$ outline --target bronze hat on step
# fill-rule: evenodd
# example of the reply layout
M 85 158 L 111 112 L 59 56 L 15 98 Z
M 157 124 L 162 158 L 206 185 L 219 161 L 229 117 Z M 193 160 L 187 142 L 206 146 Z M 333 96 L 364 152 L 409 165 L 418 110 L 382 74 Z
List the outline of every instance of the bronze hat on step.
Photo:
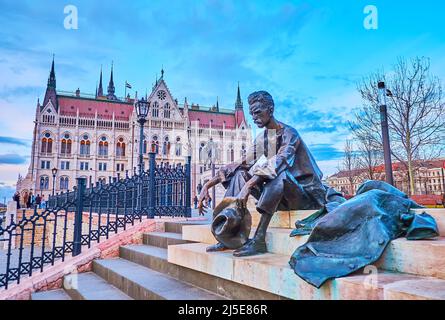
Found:
M 219 242 L 229 249 L 237 249 L 243 246 L 249 238 L 251 229 L 252 219 L 250 212 L 245 208 L 240 205 L 236 198 L 228 197 L 223 199 L 215 209 L 213 214 L 214 218 L 212 224 L 211 229 L 214 236 Z

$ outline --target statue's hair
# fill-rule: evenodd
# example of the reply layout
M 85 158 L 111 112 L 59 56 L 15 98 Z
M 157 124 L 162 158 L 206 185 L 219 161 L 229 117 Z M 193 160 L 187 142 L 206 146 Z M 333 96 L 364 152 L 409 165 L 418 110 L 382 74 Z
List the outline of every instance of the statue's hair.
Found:
M 264 91 L 258 91 L 249 95 L 248 100 L 249 105 L 251 105 L 256 102 L 259 102 L 264 105 L 268 107 L 274 107 L 274 101 L 272 97 L 268 92 Z

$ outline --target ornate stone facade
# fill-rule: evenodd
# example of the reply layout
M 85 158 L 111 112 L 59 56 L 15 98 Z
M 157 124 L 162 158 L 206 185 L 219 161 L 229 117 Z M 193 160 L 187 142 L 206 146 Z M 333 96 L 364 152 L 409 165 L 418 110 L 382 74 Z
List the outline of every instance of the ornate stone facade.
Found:
M 30 165 L 26 177 L 18 177 L 17 190 L 22 194 L 31 191 L 35 194 L 45 195 L 45 200 L 52 193 L 53 187 L 52 168 L 58 168 L 54 186 L 55 192 L 71 190 L 76 184 L 76 178 L 82 177 L 94 182 L 124 175 L 126 170 L 132 171 L 138 165 L 139 145 L 139 126 L 134 106 L 135 98 L 118 99 L 115 94 L 112 70 L 107 95 L 103 94 L 102 75 L 101 70 L 99 87 L 94 95 L 81 94 L 79 88 L 74 94 L 56 90 L 56 82 L 55 69 L 53 61 L 43 104 L 37 103 Z M 239 86 L 234 110 L 221 110 L 218 102 L 210 108 L 188 103 L 185 97 L 183 105 L 174 99 L 164 79 L 164 71 L 147 98 L 151 105 L 148 120 L 144 127 L 144 166 L 148 169 L 148 152 L 157 152 L 157 159 L 173 164 L 180 163 L 184 164 L 187 156 L 192 155 L 192 197 L 196 194 L 198 182 L 204 183 L 210 176 L 209 151 L 217 167 L 225 164 L 240 156 L 251 140 L 251 131 L 245 119 Z M 207 146 L 209 141 L 213 141 L 213 147 L 210 152 Z
M 407 171 L 400 163 L 393 163 L 393 171 L 395 186 L 399 189 L 408 194 L 421 195 L 445 195 L 445 159 L 438 159 L 430 161 L 415 161 L 415 174 L 414 178 L 415 184 L 415 190 L 411 194 L 409 190 L 409 179 Z M 369 174 L 365 169 L 357 169 L 353 171 L 341 171 L 329 177 L 327 180 L 328 185 L 340 191 L 346 195 L 355 195 L 358 188 L 363 182 L 370 179 Z M 374 168 L 374 173 L 373 180 L 380 180 L 385 181 L 385 169 L 383 165 Z

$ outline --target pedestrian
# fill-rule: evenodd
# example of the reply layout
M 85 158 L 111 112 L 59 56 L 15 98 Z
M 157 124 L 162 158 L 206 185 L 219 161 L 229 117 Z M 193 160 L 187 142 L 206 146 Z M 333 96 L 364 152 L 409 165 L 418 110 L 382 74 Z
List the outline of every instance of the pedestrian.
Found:
M 33 208 L 35 204 L 36 197 L 35 195 L 31 193 L 30 200 L 30 204 L 29 208 Z
M 42 199 L 40 195 L 38 194 L 36 198 L 35 199 L 35 205 L 36 205 L 38 209 L 40 209 L 41 201 Z
M 212 208 L 212 199 L 209 195 L 208 202 L 208 207 L 211 208 Z
M 23 203 L 25 208 L 28 208 L 28 204 L 29 196 L 28 192 L 26 191 L 23 197 Z
M 16 192 L 13 197 L 13 201 L 17 202 L 16 203 L 17 210 L 18 209 L 20 209 L 20 197 L 19 192 Z
M 194 200 L 194 205 L 195 209 L 197 209 L 198 199 L 199 198 L 195 195 L 194 199 L 193 202 Z
M 42 209 L 46 209 L 46 202 L 45 197 L 43 194 L 41 198 L 41 203 L 40 208 Z

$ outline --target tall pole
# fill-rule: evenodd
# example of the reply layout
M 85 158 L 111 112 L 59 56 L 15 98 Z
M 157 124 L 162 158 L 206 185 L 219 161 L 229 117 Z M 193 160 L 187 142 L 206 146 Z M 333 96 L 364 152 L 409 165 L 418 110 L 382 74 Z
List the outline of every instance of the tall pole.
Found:
M 392 166 L 391 153 L 389 135 L 389 131 L 387 111 L 386 98 L 386 88 L 384 82 L 379 82 L 378 85 L 379 93 L 380 111 L 382 132 L 384 155 L 385 168 L 386 182 L 391 185 L 394 185 Z
M 442 175 L 442 194 L 445 195 L 445 172 L 444 165 L 445 167 L 445 163 L 444 161 L 442 168 L 441 167 Z
M 144 125 L 146 121 L 146 119 L 139 118 L 138 121 L 140 125 L 140 137 L 139 156 L 139 172 L 142 173 L 144 169 L 143 152 L 144 129 Z
M 56 176 L 57 175 L 53 174 L 53 179 L 52 192 L 52 196 L 56 195 L 55 194 L 55 182 Z
M 215 209 L 216 197 L 216 188 L 215 185 L 212 189 L 212 207 L 213 211 Z M 215 176 L 215 164 L 213 160 L 212 161 L 212 178 L 216 177 Z

